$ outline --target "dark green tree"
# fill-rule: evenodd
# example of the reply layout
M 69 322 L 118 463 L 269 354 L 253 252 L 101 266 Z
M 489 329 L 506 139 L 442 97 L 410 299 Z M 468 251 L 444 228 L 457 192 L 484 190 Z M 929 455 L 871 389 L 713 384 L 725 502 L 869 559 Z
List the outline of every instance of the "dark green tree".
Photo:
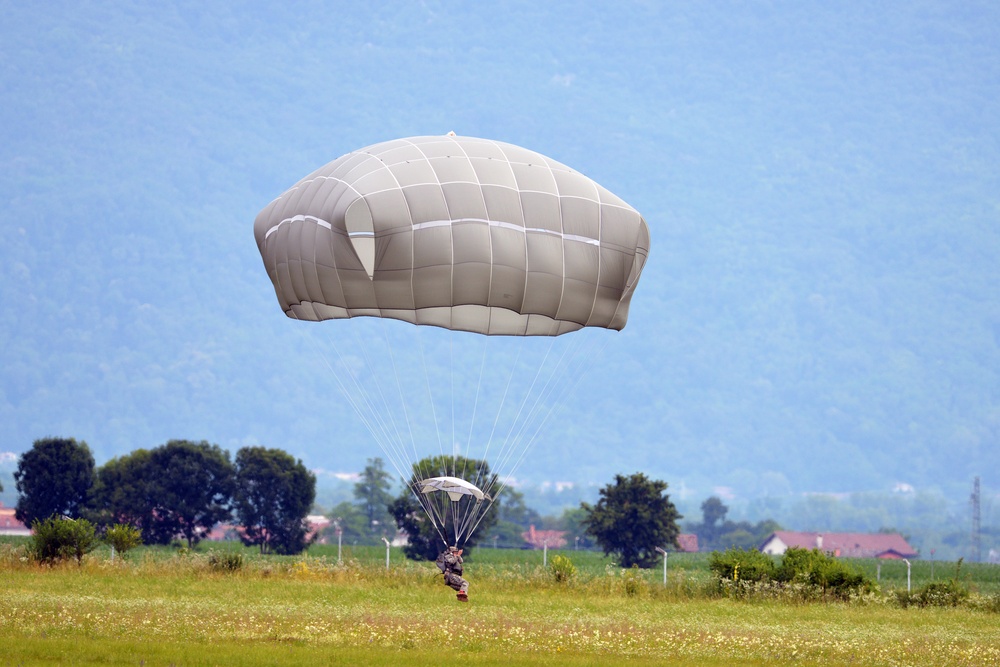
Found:
M 244 544 L 258 546 L 261 553 L 296 554 L 308 547 L 311 542 L 306 518 L 315 501 L 316 489 L 316 477 L 304 464 L 283 450 L 260 447 L 247 447 L 239 450 L 236 456 L 233 501 L 237 517 L 243 531 L 241 539 Z
M 85 519 L 67 519 L 56 515 L 44 520 L 37 519 L 32 522 L 33 536 L 29 550 L 37 561 L 43 563 L 51 563 L 72 558 L 80 565 L 85 555 L 95 549 L 98 543 L 94 525 Z
M 45 438 L 34 441 L 32 448 L 20 457 L 14 476 L 15 486 L 19 494 L 14 516 L 26 525 L 31 525 L 37 520 L 45 520 L 54 515 L 59 515 L 75 519 L 83 516 L 90 502 L 95 481 L 95 462 L 87 443 L 70 438 Z
M 203 441 L 197 443 L 184 440 L 173 440 L 150 451 L 147 472 L 147 490 L 154 502 L 153 521 L 150 531 L 153 543 L 167 543 L 177 535 L 187 540 L 189 548 L 194 546 L 218 523 L 231 519 L 230 503 L 233 491 L 234 469 L 229 454 L 217 446 Z
M 98 469 L 94 493 L 95 519 L 100 525 L 127 524 L 135 527 L 141 531 L 143 540 L 149 543 L 157 543 L 163 541 L 154 539 L 156 530 L 155 519 L 156 500 L 154 494 L 150 461 L 150 450 L 138 449 L 126 455 L 111 459 Z M 167 543 L 173 535 L 167 535 Z
M 656 547 L 676 547 L 679 531 L 677 523 L 681 516 L 666 494 L 667 482 L 651 480 L 641 473 L 636 473 L 628 477 L 620 474 L 615 476 L 615 482 L 600 490 L 600 499 L 595 507 L 583 502 L 580 507 L 588 513 L 584 522 L 587 532 L 592 535 L 607 555 L 613 553 L 619 555 L 621 567 L 651 567 L 658 562 Z
M 414 498 L 413 489 L 418 481 L 432 477 L 446 475 L 458 477 L 474 484 L 484 490 L 495 487 L 497 479 L 485 461 L 456 456 L 444 456 L 440 455 L 423 459 L 413 465 L 413 473 L 402 493 L 392 503 L 389 508 L 398 528 L 408 535 L 408 543 L 403 552 L 408 558 L 416 560 L 434 560 L 450 540 L 454 542 L 453 527 L 456 510 L 460 515 L 468 509 L 467 504 L 473 501 L 467 496 L 455 508 L 446 494 L 436 493 L 424 497 L 437 505 L 435 512 L 444 517 L 444 526 L 439 532 L 419 503 Z M 495 509 L 484 507 L 485 512 L 475 531 L 463 542 L 467 557 L 480 538 L 487 540 L 497 519 Z
M 393 517 L 388 511 L 389 505 L 394 501 L 390 492 L 392 475 L 384 469 L 384 461 L 380 458 L 368 459 L 368 464 L 363 470 L 359 481 L 355 484 L 353 492 L 361 511 L 366 519 L 366 526 L 365 535 L 360 538 L 370 544 L 380 543 L 381 536 L 390 537 L 395 531 L 392 523 Z

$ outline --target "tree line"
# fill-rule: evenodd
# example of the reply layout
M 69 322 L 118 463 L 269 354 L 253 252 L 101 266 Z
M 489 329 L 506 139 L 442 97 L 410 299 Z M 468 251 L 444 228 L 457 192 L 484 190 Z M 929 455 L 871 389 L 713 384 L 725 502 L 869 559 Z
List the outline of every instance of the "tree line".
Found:
M 145 544 L 168 544 L 182 540 L 193 548 L 219 523 L 236 522 L 235 535 L 247 546 L 257 546 L 262 553 L 292 554 L 301 552 L 318 536 L 311 533 L 307 519 L 316 497 L 316 476 L 285 451 L 257 446 L 240 448 L 233 459 L 227 451 L 204 441 L 173 440 L 153 449 L 139 449 L 97 467 L 88 445 L 71 438 L 47 438 L 36 441 L 20 459 L 14 477 L 19 496 L 14 516 L 29 526 L 53 517 L 84 518 L 105 529 L 118 524 L 135 527 Z M 566 530 L 576 546 L 597 547 L 617 557 L 623 566 L 651 567 L 657 560 L 659 551 L 678 548 L 680 514 L 667 493 L 668 483 L 637 473 L 628 476 L 619 474 L 599 492 L 599 502 L 568 509 L 558 519 L 543 517 L 525 505 L 522 493 L 506 487 L 465 544 L 468 550 L 485 540 L 519 543 L 521 534 L 530 524 Z M 466 470 L 472 478 L 497 481 L 487 462 L 459 457 L 444 462 L 440 456 L 427 458 L 413 464 L 412 475 L 397 497 L 393 497 L 391 478 L 380 458 L 369 459 L 354 488 L 355 502 L 343 502 L 328 512 L 332 530 L 353 543 L 377 544 L 402 530 L 409 538 L 403 552 L 410 559 L 433 559 L 444 545 L 411 492 L 417 482 L 443 469 Z M 703 548 L 755 547 L 779 525 L 770 520 L 755 525 L 725 521 L 727 507 L 715 496 L 702 503 L 703 522 L 688 525 L 698 536 Z
M 21 456 L 13 478 L 19 495 L 14 517 L 28 526 L 55 517 L 88 520 L 103 528 L 121 523 L 137 527 L 145 544 L 167 544 L 184 539 L 190 549 L 203 539 L 217 524 L 234 520 L 240 525 L 239 537 L 245 545 L 258 547 L 262 553 L 298 554 L 309 545 L 309 528 L 306 519 L 315 499 L 316 477 L 303 463 L 280 449 L 243 447 L 232 460 L 228 451 L 204 441 L 173 440 L 152 449 L 139 449 L 97 467 L 88 445 L 71 438 L 46 438 L 35 441 L 31 449 Z

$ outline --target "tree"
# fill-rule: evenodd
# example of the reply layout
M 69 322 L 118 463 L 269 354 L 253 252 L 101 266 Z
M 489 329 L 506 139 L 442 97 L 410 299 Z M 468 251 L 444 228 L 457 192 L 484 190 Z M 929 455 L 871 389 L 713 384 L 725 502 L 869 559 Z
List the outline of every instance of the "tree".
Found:
M 376 543 L 380 541 L 380 537 L 386 536 L 392 522 L 392 518 L 387 509 L 394 499 L 389 492 L 391 485 L 390 481 L 393 477 L 384 469 L 384 461 L 380 458 L 368 459 L 368 464 L 363 470 L 359 481 L 355 484 L 354 495 L 367 522 L 365 533 L 361 538 L 370 543 Z
M 711 496 L 701 504 L 702 522 L 688 526 L 698 537 L 700 547 L 705 550 L 736 549 L 750 549 L 758 547 L 772 532 L 781 529 L 777 523 L 769 519 L 753 524 L 747 521 L 733 522 L 725 519 L 729 509 L 717 496 Z
M 697 535 L 700 547 L 704 549 L 718 549 L 719 538 L 724 529 L 725 518 L 728 512 L 728 508 L 718 496 L 711 496 L 701 503 L 700 507 L 702 512 L 702 523 L 689 524 L 689 529 Z
M 97 470 L 94 494 L 95 518 L 100 525 L 127 524 L 140 529 L 144 541 L 150 543 L 168 543 L 173 536 L 169 534 L 164 539 L 156 539 L 155 510 L 156 506 L 152 484 L 153 475 L 150 463 L 151 455 L 149 450 L 139 449 L 121 457 L 112 458 Z
M 574 546 L 586 549 L 594 546 L 594 542 L 593 538 L 587 531 L 586 520 L 588 515 L 586 510 L 582 507 L 566 508 L 560 517 L 557 524 L 559 529 L 566 531 L 568 542 Z
M 247 447 L 237 451 L 235 467 L 235 485 L 233 501 L 237 517 L 243 528 L 241 540 L 244 544 L 259 546 L 261 553 L 298 554 L 310 545 L 309 526 L 306 518 L 315 501 L 316 489 L 316 477 L 303 463 L 282 450 L 259 447 Z
M 89 504 L 95 480 L 95 462 L 87 443 L 70 438 L 47 438 L 34 441 L 32 448 L 21 456 L 14 474 L 15 486 L 19 494 L 14 516 L 25 525 L 31 525 L 37 520 L 44 520 L 54 515 L 59 515 L 75 519 L 81 517 Z
M 83 557 L 97 546 L 95 526 L 85 519 L 70 519 L 58 516 L 52 516 L 45 520 L 35 519 L 32 523 L 33 537 L 29 548 L 36 561 L 43 563 L 51 563 L 72 558 L 76 559 L 78 565 L 82 564 Z
M 168 543 L 175 536 L 181 536 L 187 540 L 189 548 L 195 546 L 217 523 L 231 519 L 230 503 L 233 490 L 234 469 L 228 452 L 204 441 L 196 443 L 184 440 L 172 440 L 165 444 L 151 450 L 146 472 L 146 488 L 153 502 L 153 524 L 150 531 L 155 543 Z
M 496 504 L 497 508 L 498 520 L 502 522 L 509 522 L 525 529 L 533 525 L 541 525 L 542 517 L 538 512 L 525 505 L 524 494 L 507 485 L 502 491 Z
M 495 512 L 497 519 L 492 531 L 492 538 L 500 544 L 506 546 L 518 546 L 524 543 L 522 535 L 532 525 L 541 525 L 542 517 L 534 510 L 528 507 L 524 501 L 524 494 L 509 486 L 504 488 L 490 512 Z
M 619 474 L 615 476 L 615 483 L 600 489 L 600 499 L 595 507 L 583 502 L 580 507 L 588 513 L 584 522 L 587 532 L 592 535 L 607 555 L 613 553 L 618 554 L 622 567 L 650 567 L 656 564 L 658 557 L 656 547 L 677 546 L 678 527 L 677 522 L 682 517 L 664 492 L 667 488 L 666 482 L 650 480 L 642 473 L 636 473 L 628 477 Z
M 109 545 L 113 550 L 112 555 L 116 552 L 123 558 L 126 556 L 127 552 L 142 544 L 141 533 L 136 527 L 126 524 L 116 524 L 109 527 L 105 532 L 102 540 Z
M 323 537 L 330 542 L 336 542 L 338 528 L 341 532 L 341 540 L 347 544 L 371 544 L 371 536 L 367 518 L 360 507 L 355 503 L 344 501 L 333 507 L 326 515 L 332 523 L 323 530 Z
M 497 476 L 491 473 L 489 466 L 485 461 L 456 456 L 444 456 L 440 455 L 423 459 L 413 465 L 413 474 L 400 496 L 393 501 L 389 508 L 398 528 L 408 535 L 408 543 L 404 548 L 404 553 L 408 558 L 416 560 L 434 560 L 452 536 L 449 532 L 452 519 L 448 518 L 443 531 L 439 533 L 420 505 L 413 497 L 413 488 L 418 481 L 440 475 L 445 471 L 452 471 L 451 474 L 476 484 L 482 489 L 493 488 L 496 484 Z M 487 536 L 497 520 L 496 513 L 492 508 L 487 508 L 475 531 L 465 539 L 466 557 L 478 542 L 479 536 Z M 442 514 L 448 515 L 453 510 L 446 495 L 438 494 L 432 501 L 438 503 Z

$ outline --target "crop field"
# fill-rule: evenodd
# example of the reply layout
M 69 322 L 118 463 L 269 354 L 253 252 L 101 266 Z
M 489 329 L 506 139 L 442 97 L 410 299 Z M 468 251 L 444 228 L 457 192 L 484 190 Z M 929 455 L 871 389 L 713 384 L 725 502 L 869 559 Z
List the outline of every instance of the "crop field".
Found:
M 304 557 L 262 557 L 234 545 L 204 545 L 195 552 L 144 547 L 112 561 L 107 550 L 95 551 L 82 562 L 40 567 L 26 558 L 23 544 L 0 541 L 0 666 L 63 664 L 126 665 L 437 665 L 454 662 L 481 665 L 599 665 L 623 662 L 632 665 L 769 665 L 1000 665 L 1000 566 L 964 565 L 957 573 L 973 592 L 971 604 L 954 607 L 902 607 L 894 602 L 893 591 L 906 587 L 905 563 L 882 563 L 880 591 L 846 603 L 763 596 L 735 599 L 720 592 L 703 554 L 670 554 L 665 586 L 662 567 L 644 571 L 623 570 L 599 553 L 563 551 L 578 569 L 567 581 L 557 581 L 540 552 L 477 549 L 467 564 L 471 602 L 462 605 L 441 581 L 433 564 L 408 562 L 393 548 L 387 572 L 384 548 L 345 548 L 339 564 L 336 547 L 315 547 Z M 910 580 L 914 588 L 929 582 L 931 563 L 914 562 Z M 955 577 L 955 563 L 934 563 L 935 578 Z M 860 562 L 861 566 L 875 575 L 876 563 Z

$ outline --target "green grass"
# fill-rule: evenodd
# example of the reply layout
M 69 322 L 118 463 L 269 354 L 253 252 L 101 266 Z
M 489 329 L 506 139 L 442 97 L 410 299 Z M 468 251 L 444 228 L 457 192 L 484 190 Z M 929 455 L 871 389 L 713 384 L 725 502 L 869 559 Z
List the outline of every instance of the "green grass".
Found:
M 0 542 L 0 665 L 90 664 L 113 665 L 427 665 L 455 661 L 486 665 L 596 665 L 622 661 L 637 665 L 826 664 L 1000 665 L 1000 614 L 973 608 L 898 608 L 886 594 L 853 603 L 797 603 L 785 600 L 740 601 L 712 596 L 706 555 L 670 556 L 668 586 L 662 586 L 662 569 L 643 572 L 639 585 L 630 590 L 620 569 L 599 554 L 565 551 L 579 571 L 569 584 L 557 584 L 542 566 L 541 552 L 477 550 L 467 568 L 472 602 L 460 605 L 429 563 L 405 562 L 395 549 L 386 573 L 384 548 L 344 548 L 344 564 L 336 564 L 336 551 L 314 548 L 308 557 L 259 557 L 246 550 L 247 564 L 236 574 L 213 571 L 206 554 L 147 547 L 111 564 L 105 551 L 94 552 L 81 567 L 71 564 L 43 568 L 21 559 L 21 549 Z M 211 545 L 217 549 L 238 549 L 238 545 Z

